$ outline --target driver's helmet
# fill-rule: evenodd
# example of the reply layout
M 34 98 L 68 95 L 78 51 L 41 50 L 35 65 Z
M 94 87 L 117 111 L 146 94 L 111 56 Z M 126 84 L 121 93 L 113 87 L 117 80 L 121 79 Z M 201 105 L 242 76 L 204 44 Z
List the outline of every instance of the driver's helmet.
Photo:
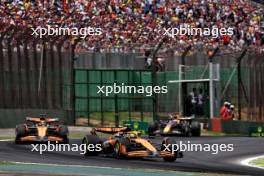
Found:
M 179 119 L 179 114 L 178 113 L 174 113 L 170 115 L 171 119 L 171 120 L 175 120 Z
M 39 126 L 45 126 L 46 124 L 46 122 L 45 121 L 41 121 L 39 124 Z
M 126 136 L 130 138 L 136 138 L 137 136 L 137 134 L 135 133 L 127 133 L 127 135 Z
M 115 134 L 114 133 L 113 137 L 119 138 L 123 136 L 124 135 L 120 133 L 120 132 Z

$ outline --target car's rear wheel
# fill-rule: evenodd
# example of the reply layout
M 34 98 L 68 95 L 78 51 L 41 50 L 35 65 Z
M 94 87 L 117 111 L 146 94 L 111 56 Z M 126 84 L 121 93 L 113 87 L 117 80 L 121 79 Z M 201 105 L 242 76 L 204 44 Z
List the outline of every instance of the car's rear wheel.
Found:
M 161 151 L 164 151 L 165 150 L 165 146 L 163 145 L 167 145 L 172 144 L 168 147 L 170 150 L 170 152 L 173 152 L 172 150 L 172 148 L 173 150 L 172 145 L 177 143 L 175 142 L 169 138 L 165 138 L 162 143 Z M 168 157 L 163 157 L 163 160 L 166 162 L 172 162 L 176 161 L 178 153 L 178 151 L 174 151 L 173 155 L 174 156 Z
M 195 121 L 191 123 L 191 132 L 192 136 L 199 137 L 201 136 L 201 124 L 198 122 Z
M 67 144 L 69 143 L 69 139 L 67 135 L 62 137 L 63 139 L 64 140 L 60 143 Z
M 68 127 L 64 125 L 61 125 L 59 128 L 59 135 L 62 136 L 67 136 L 68 134 Z
M 15 140 L 15 144 L 22 144 L 22 141 L 21 141 L 19 136 L 16 136 Z
M 184 136 L 189 137 L 193 136 L 192 135 L 191 130 L 189 126 L 189 125 L 184 124 L 183 126 L 184 132 Z
M 149 124 L 148 131 L 148 135 L 151 136 L 155 136 L 156 135 L 155 132 L 156 131 L 158 130 L 158 124 L 154 122 L 154 123 Z
M 95 149 L 93 150 L 89 150 L 89 145 L 93 145 L 92 149 L 93 148 L 96 148 L 96 145 L 101 143 L 100 140 L 101 139 L 97 136 L 92 135 L 88 135 L 84 137 L 82 141 L 82 144 L 85 144 L 86 150 L 84 155 L 87 156 L 98 156 L 100 153 L 100 151 L 96 151 Z

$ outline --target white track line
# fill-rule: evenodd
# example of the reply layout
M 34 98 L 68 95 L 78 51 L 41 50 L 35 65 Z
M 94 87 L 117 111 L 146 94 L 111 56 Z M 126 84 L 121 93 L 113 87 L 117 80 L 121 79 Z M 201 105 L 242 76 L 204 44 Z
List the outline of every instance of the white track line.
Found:
M 7 163 L 11 163 L 25 165 L 30 165 L 43 166 L 47 166 L 64 167 L 70 167 L 83 168 L 87 168 L 106 169 L 123 170 L 125 169 L 130 170 L 136 170 L 140 171 L 142 170 L 146 172 L 151 172 L 155 171 L 160 172 L 172 172 L 170 173 L 174 174 L 178 172 L 182 172 L 180 171 L 171 171 L 159 169 L 144 169 L 128 168 L 111 167 L 105 166 L 97 166 L 81 165 L 74 165 L 68 164 L 70 165 L 62 164 L 55 164 L 43 163 L 39 163 L 23 162 L 14 162 L 13 163 L 12 161 Z
M 94 168 L 98 168 L 113 169 L 123 169 L 121 168 L 106 167 L 100 166 L 95 166 L 79 165 L 72 165 L 58 164 L 54 164 L 42 163 L 38 163 L 22 162 L 10 162 L 12 163 L 26 165 L 31 165 L 46 166 L 55 166 L 60 167 L 58 166 L 67 167 L 81 167 Z
M 1 139 L 0 142 L 5 142 L 14 141 L 14 139 Z
M 262 155 L 260 156 L 248 158 L 244 160 L 241 161 L 241 164 L 244 165 L 251 167 L 259 168 L 260 169 L 264 169 L 264 167 L 257 166 L 249 163 L 254 160 L 256 160 L 262 158 L 264 158 L 264 155 Z

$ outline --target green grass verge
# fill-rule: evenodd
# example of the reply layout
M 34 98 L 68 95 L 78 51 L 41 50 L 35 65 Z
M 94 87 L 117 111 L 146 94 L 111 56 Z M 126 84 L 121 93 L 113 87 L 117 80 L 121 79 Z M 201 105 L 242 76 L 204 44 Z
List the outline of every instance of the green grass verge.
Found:
M 0 140 L 8 140 L 6 139 L 14 140 L 15 138 L 14 137 L 10 137 L 0 136 Z
M 17 164 L 13 162 L 1 161 L 0 161 L 0 165 L 15 165 Z
M 224 136 L 228 135 L 222 132 L 217 132 L 205 130 L 202 130 L 202 136 Z
M 83 139 L 83 138 L 85 134 L 81 133 L 73 133 L 75 134 L 70 134 L 69 137 L 71 139 Z
M 261 167 L 264 167 L 264 158 L 259 158 L 261 159 L 254 160 L 251 162 L 250 163 L 250 164 Z
M 220 136 L 220 137 L 223 136 L 229 137 L 227 136 L 234 137 L 244 136 L 246 135 L 238 134 L 229 134 L 221 132 L 217 132 L 205 130 L 202 130 L 202 136 L 217 136 L 215 137 Z

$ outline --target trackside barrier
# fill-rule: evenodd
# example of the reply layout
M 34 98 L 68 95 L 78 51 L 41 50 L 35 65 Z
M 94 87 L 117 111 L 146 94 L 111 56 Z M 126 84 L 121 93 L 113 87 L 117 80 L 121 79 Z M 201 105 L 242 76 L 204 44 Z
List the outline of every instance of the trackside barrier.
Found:
M 214 118 L 212 119 L 211 120 L 211 130 L 215 132 L 222 132 L 221 119 L 219 118 Z
M 256 137 L 264 137 L 264 125 L 258 125 L 256 126 L 250 127 L 249 132 L 249 136 Z
M 143 135 L 146 134 L 147 134 L 148 128 L 148 124 L 147 122 L 135 121 L 123 121 L 123 125 L 126 126 L 128 126 L 132 129 L 130 130 L 136 131 L 140 131 Z
M 235 134 L 246 136 L 260 136 L 264 137 L 264 123 L 257 122 L 239 121 L 224 121 L 219 118 L 214 118 L 216 119 L 212 119 L 210 123 L 211 129 L 211 130 L 221 132 L 228 134 L 230 134 L 237 135 Z M 221 128 L 221 130 L 219 130 L 219 129 L 219 124 Z
M 41 114 L 46 114 L 51 117 L 63 119 L 63 121 L 66 121 L 68 125 L 73 125 L 72 118 L 73 117 L 67 116 L 66 112 L 62 110 L 58 110 L 54 109 L 53 110 L 49 109 L 0 109 L 0 128 L 15 128 L 16 125 L 22 123 L 24 123 L 26 117 L 31 116 L 38 116 Z

